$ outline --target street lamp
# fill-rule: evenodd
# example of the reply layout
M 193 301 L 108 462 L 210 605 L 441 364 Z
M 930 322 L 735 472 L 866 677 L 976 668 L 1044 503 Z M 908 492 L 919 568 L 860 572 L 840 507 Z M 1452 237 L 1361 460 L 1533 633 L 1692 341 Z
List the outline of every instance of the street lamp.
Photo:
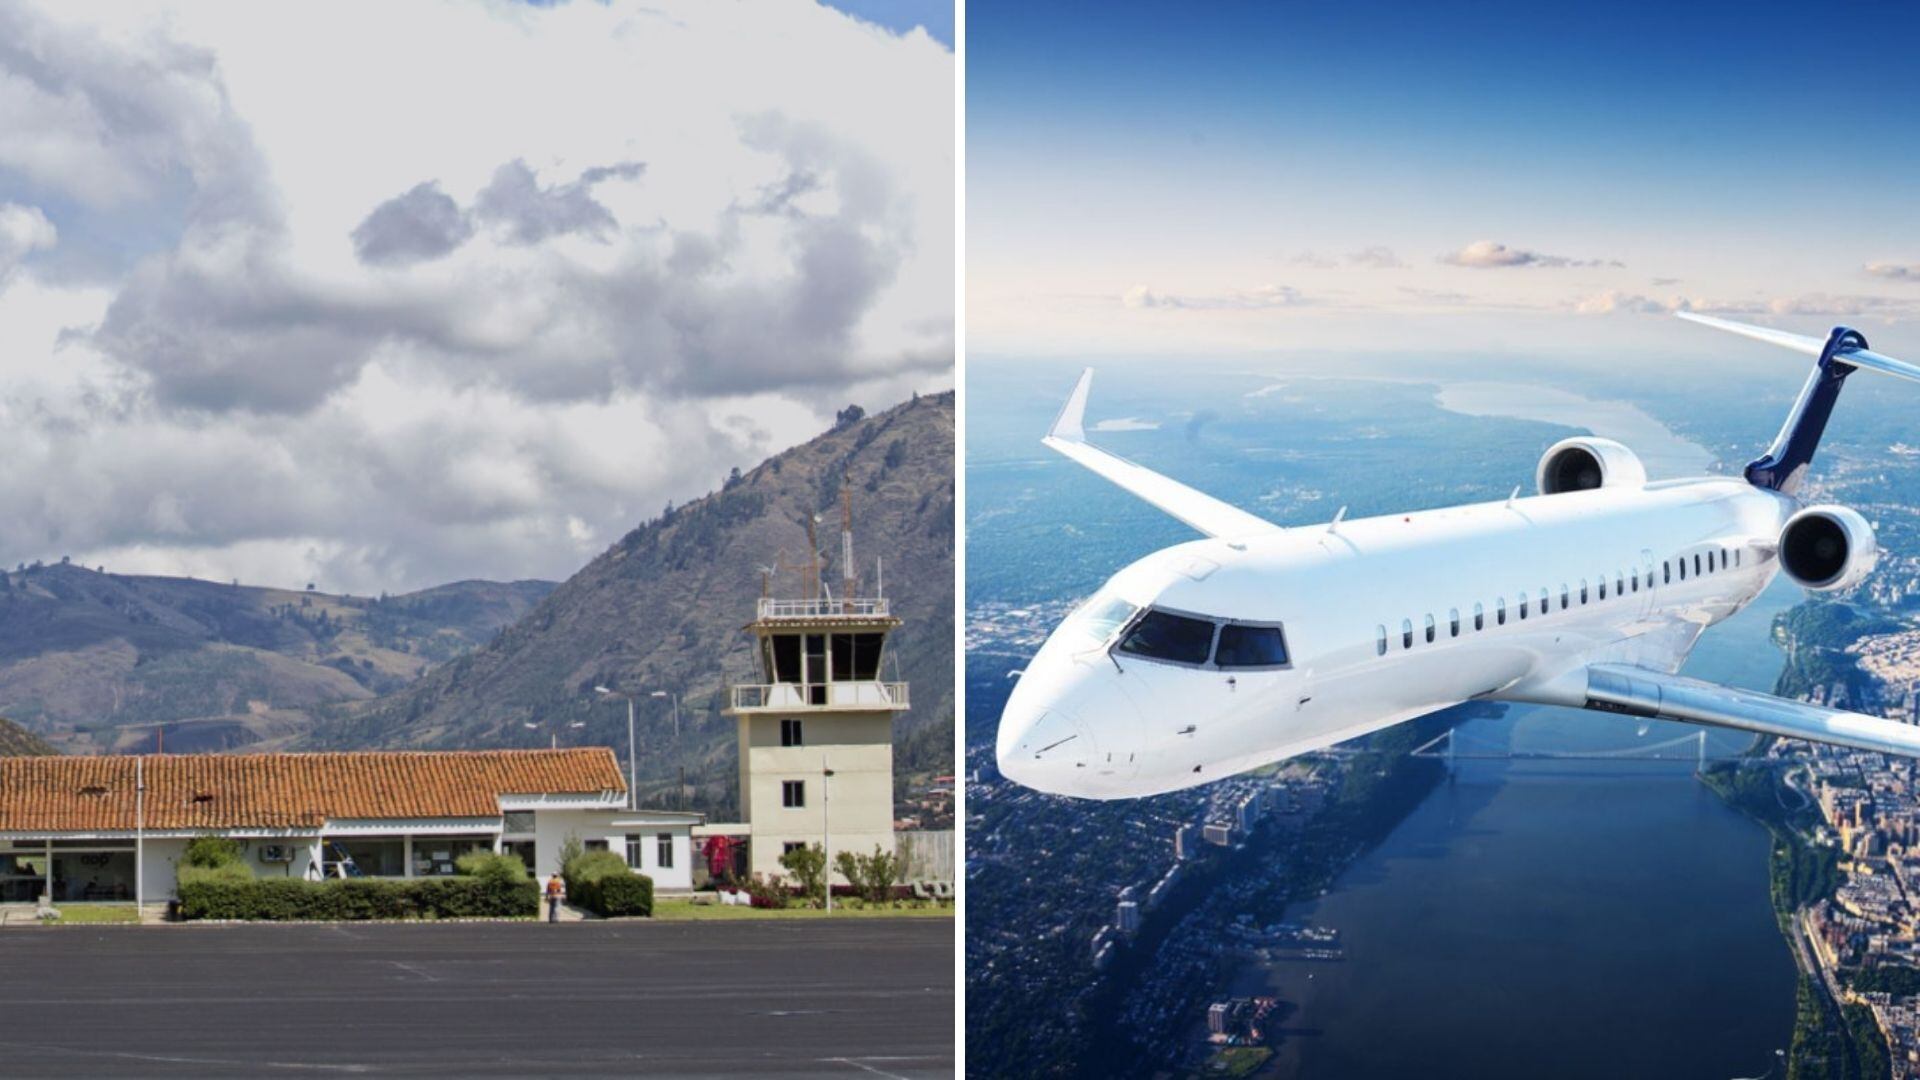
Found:
M 831 876 L 833 871 L 830 826 L 830 804 L 829 783 L 834 773 L 827 763 L 827 757 L 823 752 L 822 761 L 823 776 L 822 789 L 823 834 L 823 857 L 825 864 L 823 872 L 825 892 L 825 911 L 830 915 L 833 909 Z
M 595 693 L 608 698 L 622 698 L 626 701 L 629 742 L 629 809 L 637 809 L 637 769 L 634 707 L 633 695 L 618 693 L 605 686 L 595 685 Z
M 680 731 L 679 702 L 679 695 L 663 690 L 656 690 L 651 692 L 649 696 L 655 699 L 671 699 L 673 708 L 672 712 L 675 738 L 679 737 Z

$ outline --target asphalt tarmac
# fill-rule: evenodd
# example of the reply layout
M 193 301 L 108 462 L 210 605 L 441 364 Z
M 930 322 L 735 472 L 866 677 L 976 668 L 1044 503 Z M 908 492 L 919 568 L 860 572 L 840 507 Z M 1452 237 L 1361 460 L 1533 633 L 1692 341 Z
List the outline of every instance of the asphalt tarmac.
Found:
M 950 1077 L 954 1068 L 954 922 L 949 919 L 862 919 L 838 921 L 622 922 L 16 928 L 0 934 L 0 1077 L 406 1076 L 625 1076 Z

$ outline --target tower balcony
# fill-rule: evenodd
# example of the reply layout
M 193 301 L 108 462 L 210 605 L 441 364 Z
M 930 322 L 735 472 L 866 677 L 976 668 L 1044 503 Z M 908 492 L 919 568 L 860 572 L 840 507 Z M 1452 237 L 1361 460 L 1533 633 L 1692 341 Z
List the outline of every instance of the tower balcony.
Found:
M 906 711 L 909 707 L 908 682 L 843 681 L 812 684 L 786 683 L 758 684 L 735 684 L 730 687 L 730 714 L 746 714 L 774 712 L 795 713 L 835 711 Z
M 808 622 L 827 619 L 891 620 L 890 601 L 883 597 L 866 598 L 822 599 L 796 599 L 762 598 L 758 600 L 757 621 L 762 623 L 787 621 Z

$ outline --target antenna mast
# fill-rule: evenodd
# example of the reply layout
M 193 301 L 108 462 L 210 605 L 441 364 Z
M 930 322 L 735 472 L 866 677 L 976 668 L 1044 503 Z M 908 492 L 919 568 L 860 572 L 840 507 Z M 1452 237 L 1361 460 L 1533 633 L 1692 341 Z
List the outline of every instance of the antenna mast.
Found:
M 843 603 L 850 603 L 856 597 L 857 581 L 853 559 L 851 506 L 850 492 L 843 477 L 841 490 L 843 515 L 841 564 L 843 569 Z

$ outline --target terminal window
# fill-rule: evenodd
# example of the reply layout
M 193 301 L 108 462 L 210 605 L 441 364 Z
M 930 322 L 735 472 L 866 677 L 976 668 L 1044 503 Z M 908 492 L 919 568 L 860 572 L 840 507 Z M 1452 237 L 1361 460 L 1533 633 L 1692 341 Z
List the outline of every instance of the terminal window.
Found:
M 780 729 L 782 747 L 796 747 L 804 745 L 802 731 L 802 721 L 798 719 L 782 719 Z
M 662 869 L 670 869 L 674 866 L 673 851 L 673 839 L 670 833 L 656 833 L 657 856 L 656 865 Z
M 805 804 L 805 781 L 790 780 L 782 782 L 782 790 L 783 808 L 803 808 Z

